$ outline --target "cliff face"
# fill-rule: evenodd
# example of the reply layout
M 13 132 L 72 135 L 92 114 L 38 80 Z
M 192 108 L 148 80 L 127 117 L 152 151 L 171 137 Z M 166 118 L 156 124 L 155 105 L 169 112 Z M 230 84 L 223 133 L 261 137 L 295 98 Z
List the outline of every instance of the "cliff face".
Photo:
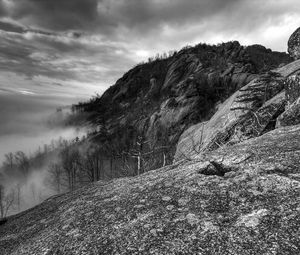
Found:
M 207 151 L 211 151 L 223 146 L 241 142 L 250 138 L 256 137 L 276 128 L 276 122 L 277 127 L 292 124 L 298 124 L 297 120 L 298 103 L 295 102 L 299 95 L 299 80 L 295 74 L 299 73 L 300 65 L 300 61 L 298 60 L 280 68 L 274 70 L 267 74 L 260 75 L 245 86 L 236 92 L 220 106 L 218 111 L 212 117 L 209 121 L 203 123 L 199 123 L 191 127 L 183 133 L 178 143 L 175 157 L 175 161 L 180 159 L 197 157 Z
M 203 44 L 193 47 L 184 49 L 167 58 L 140 65 L 129 71 L 111 87 L 99 98 L 90 103 L 79 105 L 80 110 L 91 113 L 90 121 L 99 127 L 100 131 L 93 139 L 99 143 L 108 143 L 120 151 L 128 151 L 135 147 L 138 137 L 145 143 L 144 152 L 163 146 L 168 146 L 169 162 L 172 160 L 178 140 L 183 131 L 192 125 L 209 119 L 216 111 L 218 105 L 236 91 L 254 79 L 260 74 L 275 68 L 279 65 L 290 62 L 291 58 L 287 54 L 274 52 L 258 45 L 243 47 L 237 42 L 230 42 L 215 46 L 210 46 Z

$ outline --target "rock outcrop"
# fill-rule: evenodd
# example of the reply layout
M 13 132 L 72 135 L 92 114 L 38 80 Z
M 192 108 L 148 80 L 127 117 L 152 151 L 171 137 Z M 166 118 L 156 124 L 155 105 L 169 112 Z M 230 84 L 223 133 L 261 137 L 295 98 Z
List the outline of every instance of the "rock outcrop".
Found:
M 298 124 L 297 106 L 294 105 L 288 112 L 283 114 L 285 107 L 289 108 L 291 104 L 299 97 L 299 78 L 295 75 L 300 69 L 300 62 L 296 61 L 286 66 L 284 66 L 269 73 L 261 75 L 235 93 L 226 101 L 220 106 L 218 111 L 214 114 L 210 120 L 198 129 L 199 124 L 185 131 L 179 140 L 175 156 L 175 161 L 187 158 L 191 158 L 206 151 L 214 150 L 226 144 L 234 144 L 250 138 L 259 136 L 265 132 L 275 129 L 278 116 L 282 114 L 278 121 L 277 126 L 283 125 L 284 120 L 290 124 Z
M 291 56 L 295 59 L 299 59 L 300 57 L 300 28 L 298 28 L 290 37 L 288 43 L 288 51 Z
M 288 108 L 299 98 L 300 94 L 300 76 L 298 75 L 293 75 L 289 77 L 288 77 L 285 82 L 285 88 L 287 104 L 287 108 Z
M 284 254 L 295 255 L 300 253 L 300 197 L 300 125 L 274 130 L 257 138 L 253 138 L 238 144 L 216 150 L 195 161 L 190 161 L 149 172 L 138 177 L 117 179 L 107 182 L 99 182 L 71 193 L 51 198 L 40 205 L 23 213 L 8 218 L 6 223 L 0 226 L 0 255 L 19 255 L 62 254 L 66 255 L 99 254 L 194 254 L 217 255 L 230 254 L 234 255 L 271 254 Z
M 277 118 L 276 127 L 280 127 L 289 126 L 300 124 L 300 97 L 291 105 Z
M 274 52 L 259 45 L 244 47 L 235 41 L 221 44 L 217 46 L 201 44 L 194 47 L 187 47 L 169 57 L 137 66 L 128 72 L 111 87 L 100 97 L 86 104 L 77 105 L 78 110 L 90 113 L 89 121 L 98 127 L 101 131 L 93 136 L 97 143 L 109 144 L 109 148 L 119 149 L 113 154 L 118 154 L 136 149 L 137 137 L 142 137 L 143 141 L 147 141 L 143 149 L 145 153 L 161 147 L 168 147 L 167 163 L 172 162 L 178 140 L 181 134 L 191 126 L 200 122 L 207 121 L 217 110 L 218 106 L 238 90 L 250 82 L 257 79 L 260 75 L 292 60 L 287 54 Z

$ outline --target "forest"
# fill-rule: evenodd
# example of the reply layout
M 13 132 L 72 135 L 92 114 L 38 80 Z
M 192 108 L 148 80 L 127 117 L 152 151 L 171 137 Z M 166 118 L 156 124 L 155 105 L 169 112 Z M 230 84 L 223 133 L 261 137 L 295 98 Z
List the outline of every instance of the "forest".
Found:
M 78 188 L 96 181 L 138 175 L 155 168 L 161 167 L 172 162 L 167 156 L 167 147 L 157 147 L 151 150 L 145 145 L 147 143 L 140 138 L 137 142 L 134 150 L 122 151 L 113 150 L 108 144 L 102 144 L 91 142 L 92 133 L 81 138 L 77 137 L 73 140 L 69 141 L 62 138 L 52 141 L 51 144 L 40 147 L 31 155 L 26 155 L 23 151 L 11 152 L 5 155 L 5 158 L 0 169 L 0 219 L 12 214 L 20 212 L 40 203 L 51 196 L 74 190 Z

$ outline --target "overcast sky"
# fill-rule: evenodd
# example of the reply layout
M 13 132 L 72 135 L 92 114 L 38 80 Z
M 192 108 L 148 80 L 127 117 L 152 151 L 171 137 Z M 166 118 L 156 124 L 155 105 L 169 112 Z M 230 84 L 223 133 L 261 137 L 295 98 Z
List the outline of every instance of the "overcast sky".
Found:
M 251 44 L 258 43 L 279 51 L 286 51 L 286 43 L 290 34 L 300 25 L 300 5 L 299 0 L 0 0 L 0 35 L 1 39 L 0 50 L 0 93 L 18 93 L 24 96 L 31 96 L 48 93 L 52 95 L 66 96 L 72 102 L 97 92 L 101 92 L 135 64 L 156 53 L 180 48 L 188 44 L 195 44 L 201 42 L 217 43 L 235 39 L 244 44 Z

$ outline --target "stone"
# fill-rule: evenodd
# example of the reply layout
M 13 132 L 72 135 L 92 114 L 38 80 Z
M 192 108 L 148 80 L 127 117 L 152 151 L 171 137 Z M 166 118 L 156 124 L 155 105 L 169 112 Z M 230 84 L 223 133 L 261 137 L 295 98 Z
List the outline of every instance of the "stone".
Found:
M 298 28 L 290 37 L 288 41 L 288 51 L 291 57 L 293 57 L 295 60 L 300 59 L 300 28 Z
M 188 204 L 189 200 L 190 199 L 184 198 L 180 198 L 178 201 L 178 205 L 181 206 L 186 206 Z
M 286 95 L 287 104 L 287 108 L 289 108 L 291 104 L 293 104 L 300 96 L 300 76 L 298 75 L 292 75 L 285 80 L 284 84 Z
M 289 106 L 289 108 L 285 111 L 277 118 L 276 125 L 277 128 L 289 126 L 296 125 L 300 124 L 300 96 L 296 101 Z
M 169 211 L 172 211 L 174 209 L 174 205 L 169 205 L 165 208 Z
M 251 227 L 254 228 L 258 226 L 262 218 L 268 214 L 268 210 L 264 209 L 260 209 L 260 210 L 255 211 L 249 214 L 241 216 L 238 221 L 237 224 L 239 226 L 243 225 L 247 227 Z
M 187 214 L 186 218 L 189 224 L 193 226 L 198 224 L 200 220 L 199 219 L 195 214 L 192 213 L 188 213 L 190 214 Z
M 168 202 L 172 200 L 172 198 L 168 196 L 164 196 L 163 198 L 162 196 L 162 200 L 165 202 Z
M 275 114 L 282 104 L 283 95 L 276 97 L 284 88 L 284 78 L 277 74 L 265 74 L 252 81 L 230 97 L 218 108 L 219 110 L 212 116 L 210 120 L 204 123 L 198 123 L 186 130 L 181 136 L 177 145 L 177 149 L 175 155 L 175 162 L 182 159 L 197 157 L 206 151 L 214 150 L 219 148 L 233 140 L 237 139 L 237 132 L 240 132 L 243 126 L 244 130 L 241 135 L 243 136 L 247 131 L 245 126 L 253 126 L 253 124 L 256 120 L 256 115 L 260 115 L 263 120 L 262 125 L 259 125 L 257 135 L 261 134 L 261 133 Z M 250 123 L 244 123 L 250 119 Z M 268 109 L 271 109 L 269 114 Z

